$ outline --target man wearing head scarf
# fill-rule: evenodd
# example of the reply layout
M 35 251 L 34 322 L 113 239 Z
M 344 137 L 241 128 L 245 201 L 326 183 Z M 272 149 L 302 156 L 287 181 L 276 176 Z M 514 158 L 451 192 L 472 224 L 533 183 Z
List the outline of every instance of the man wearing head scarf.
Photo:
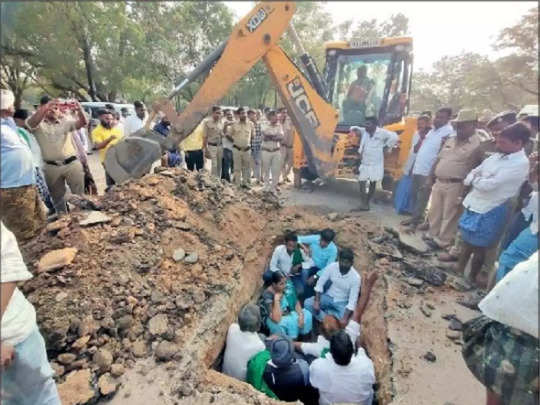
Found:
M 309 398 L 313 391 L 309 382 L 309 366 L 305 360 L 294 358 L 294 350 L 292 342 L 287 337 L 281 337 L 272 341 L 270 349 L 271 358 L 266 365 L 263 375 L 264 380 L 268 386 L 276 395 L 281 401 L 293 402 L 298 400 L 305 402 Z
M 36 186 L 35 168 L 32 154 L 28 145 L 17 133 L 17 127 L 13 119 L 14 109 L 14 97 L 12 92 L 1 88 L 0 93 L 1 154 L 0 158 L 1 164 L 1 177 L 0 186 L 1 190 L 0 207 L 0 218 L 4 223 L 15 235 L 19 241 L 31 238 L 37 234 L 45 224 L 45 215 Z

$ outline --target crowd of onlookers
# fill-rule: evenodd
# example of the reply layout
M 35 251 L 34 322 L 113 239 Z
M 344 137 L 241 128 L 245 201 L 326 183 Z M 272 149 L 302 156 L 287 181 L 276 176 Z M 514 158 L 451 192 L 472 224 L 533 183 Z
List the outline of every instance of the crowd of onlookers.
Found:
M 465 300 L 462 304 L 482 311 L 482 316 L 465 323 L 463 354 L 467 366 L 487 388 L 487 404 L 533 404 L 538 395 L 538 158 L 537 152 L 538 108 L 527 107 L 518 113 L 506 112 L 490 116 L 485 112 L 480 118 L 474 110 L 464 108 L 454 117 L 450 108 L 442 108 L 433 116 L 427 111 L 418 117 L 418 130 L 414 135 L 404 173 L 393 193 L 397 212 L 410 214 L 410 218 L 401 222 L 405 232 L 425 231 L 422 236 L 429 248 L 439 252 L 438 259 L 450 270 L 463 276 L 468 265 L 471 283 L 483 288 L 496 286 L 483 299 Z M 276 247 L 264 276 L 265 288 L 257 305 L 247 305 L 240 311 L 238 322 L 230 325 L 223 361 L 223 372 L 249 383 L 269 396 L 283 400 L 325 404 L 340 403 L 371 404 L 375 379 L 372 363 L 360 344 L 360 323 L 376 274 L 369 275 L 365 284 L 353 264 L 353 252 L 345 247 L 339 251 L 334 243 L 334 230 L 326 229 L 319 234 L 302 236 L 287 234 L 282 245 Z M 364 127 L 351 127 L 351 135 L 360 137 L 359 155 L 360 211 L 368 210 L 377 182 L 383 180 L 385 155 L 399 142 L 397 134 L 379 127 L 377 117 L 366 117 Z M 479 275 L 485 265 L 487 275 L 483 278 Z M 491 250 L 493 259 L 487 260 Z M 493 267 L 498 257 L 498 268 Z
M 469 274 L 470 283 L 492 290 L 482 301 L 474 297 L 461 303 L 483 311 L 483 316 L 465 324 L 463 355 L 468 366 L 488 389 L 489 404 L 510 403 L 528 404 L 537 392 L 530 369 L 538 366 L 538 357 L 533 355 L 538 345 L 538 254 L 538 110 L 537 106 L 519 111 L 479 115 L 471 109 L 461 109 L 455 117 L 450 108 L 441 108 L 433 115 L 425 111 L 419 117 L 403 174 L 394 191 L 394 204 L 397 212 L 411 217 L 401 222 L 405 232 L 419 232 L 427 245 L 438 253 L 439 264 L 460 275 Z M 353 251 L 334 245 L 335 232 L 328 228 L 316 235 L 286 234 L 283 243 L 276 247 L 263 278 L 265 287 L 258 304 L 242 307 L 237 322 L 229 327 L 222 371 L 247 382 L 272 397 L 288 401 L 371 404 L 375 379 L 373 365 L 362 345 L 360 322 L 377 274 L 363 275 L 353 267 Z M 33 307 L 16 287 L 16 283 L 30 278 L 16 244 L 35 236 L 43 227 L 49 215 L 62 215 L 68 211 L 67 194 L 97 194 L 97 188 L 87 156 L 95 149 L 104 168 L 107 188 L 116 183 L 104 164 L 109 148 L 137 131 L 151 129 L 167 138 L 173 133 L 176 116 L 158 115 L 154 122 L 143 103 L 136 100 L 134 115 L 106 104 L 91 121 L 78 102 L 43 97 L 35 111 L 14 108 L 13 93 L 0 90 L 1 146 L 2 296 L 2 394 L 16 397 L 23 391 L 31 403 L 59 403 Z M 209 115 L 179 144 L 164 152 L 160 164 L 169 167 L 184 165 L 189 170 L 201 170 L 209 162 L 211 175 L 248 189 L 254 179 L 267 193 L 277 194 L 280 181 L 288 182 L 293 163 L 293 125 L 285 110 L 213 107 Z M 350 136 L 359 137 L 358 179 L 360 186 L 360 210 L 368 211 L 378 182 L 383 180 L 385 155 L 399 143 L 398 134 L 380 127 L 377 117 L 367 116 L 363 127 L 351 127 Z M 175 111 L 157 104 L 153 111 Z
M 538 155 L 537 150 L 538 110 L 526 107 L 518 113 L 509 111 L 491 115 L 485 112 L 480 118 L 474 110 L 462 109 L 452 121 L 451 110 L 446 108 L 440 109 L 433 119 L 427 114 L 418 117 L 418 131 L 414 136 L 403 176 L 396 188 L 394 203 L 398 213 L 411 214 L 410 218 L 401 222 L 409 232 L 421 231 L 423 239 L 434 250 L 439 250 L 438 260 L 448 264 L 444 266 L 461 274 L 469 267 L 470 281 L 480 287 L 491 287 L 495 279 L 500 280 L 519 261 L 525 260 L 537 249 L 538 183 Z M 500 255 L 499 271 L 492 268 Z

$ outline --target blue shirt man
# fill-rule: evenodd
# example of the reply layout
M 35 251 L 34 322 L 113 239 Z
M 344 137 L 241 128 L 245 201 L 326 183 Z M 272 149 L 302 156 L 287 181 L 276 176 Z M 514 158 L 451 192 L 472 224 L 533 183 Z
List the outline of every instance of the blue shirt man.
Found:
M 330 229 L 325 229 L 319 234 L 307 235 L 298 237 L 298 243 L 309 245 L 314 266 L 310 268 L 302 270 L 301 279 L 301 283 L 293 279 L 297 293 L 301 300 L 308 298 L 314 295 L 314 286 L 316 282 L 316 278 L 320 276 L 323 270 L 330 264 L 337 260 L 337 248 L 333 241 L 336 233 Z
M 337 260 L 337 253 L 338 251 L 336 246 L 333 242 L 336 233 L 330 229 L 325 229 L 319 234 L 307 235 L 298 237 L 298 242 L 302 244 L 308 244 L 311 250 L 311 257 L 318 272 Z
M 28 146 L 13 128 L 11 124 L 12 121 L 2 117 L 1 122 L 1 177 L 1 188 L 12 188 L 36 184 L 32 154 Z

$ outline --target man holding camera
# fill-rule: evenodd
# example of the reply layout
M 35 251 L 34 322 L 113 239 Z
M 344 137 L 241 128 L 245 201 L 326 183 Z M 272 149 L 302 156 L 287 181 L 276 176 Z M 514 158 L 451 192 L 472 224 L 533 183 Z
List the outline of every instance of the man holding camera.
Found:
M 84 173 L 82 163 L 78 160 L 71 136 L 71 132 L 86 126 L 88 122 L 82 107 L 78 101 L 64 102 L 57 99 L 51 100 L 48 96 L 44 96 L 41 100 L 39 109 L 25 122 L 34 134 L 40 146 L 44 161 L 44 174 L 57 213 L 64 213 L 68 211 L 65 200 L 66 181 L 72 193 L 82 195 L 84 191 Z M 67 113 L 70 109 L 76 113 L 76 118 Z

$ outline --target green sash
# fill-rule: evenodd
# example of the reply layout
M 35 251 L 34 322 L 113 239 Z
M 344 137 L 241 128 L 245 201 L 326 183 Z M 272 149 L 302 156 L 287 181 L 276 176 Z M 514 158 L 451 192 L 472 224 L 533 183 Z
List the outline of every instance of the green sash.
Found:
M 267 350 L 263 350 L 255 355 L 248 361 L 247 368 L 246 381 L 259 391 L 266 394 L 269 397 L 275 399 L 279 399 L 268 386 L 264 380 L 263 375 L 268 361 L 271 360 L 271 353 Z

